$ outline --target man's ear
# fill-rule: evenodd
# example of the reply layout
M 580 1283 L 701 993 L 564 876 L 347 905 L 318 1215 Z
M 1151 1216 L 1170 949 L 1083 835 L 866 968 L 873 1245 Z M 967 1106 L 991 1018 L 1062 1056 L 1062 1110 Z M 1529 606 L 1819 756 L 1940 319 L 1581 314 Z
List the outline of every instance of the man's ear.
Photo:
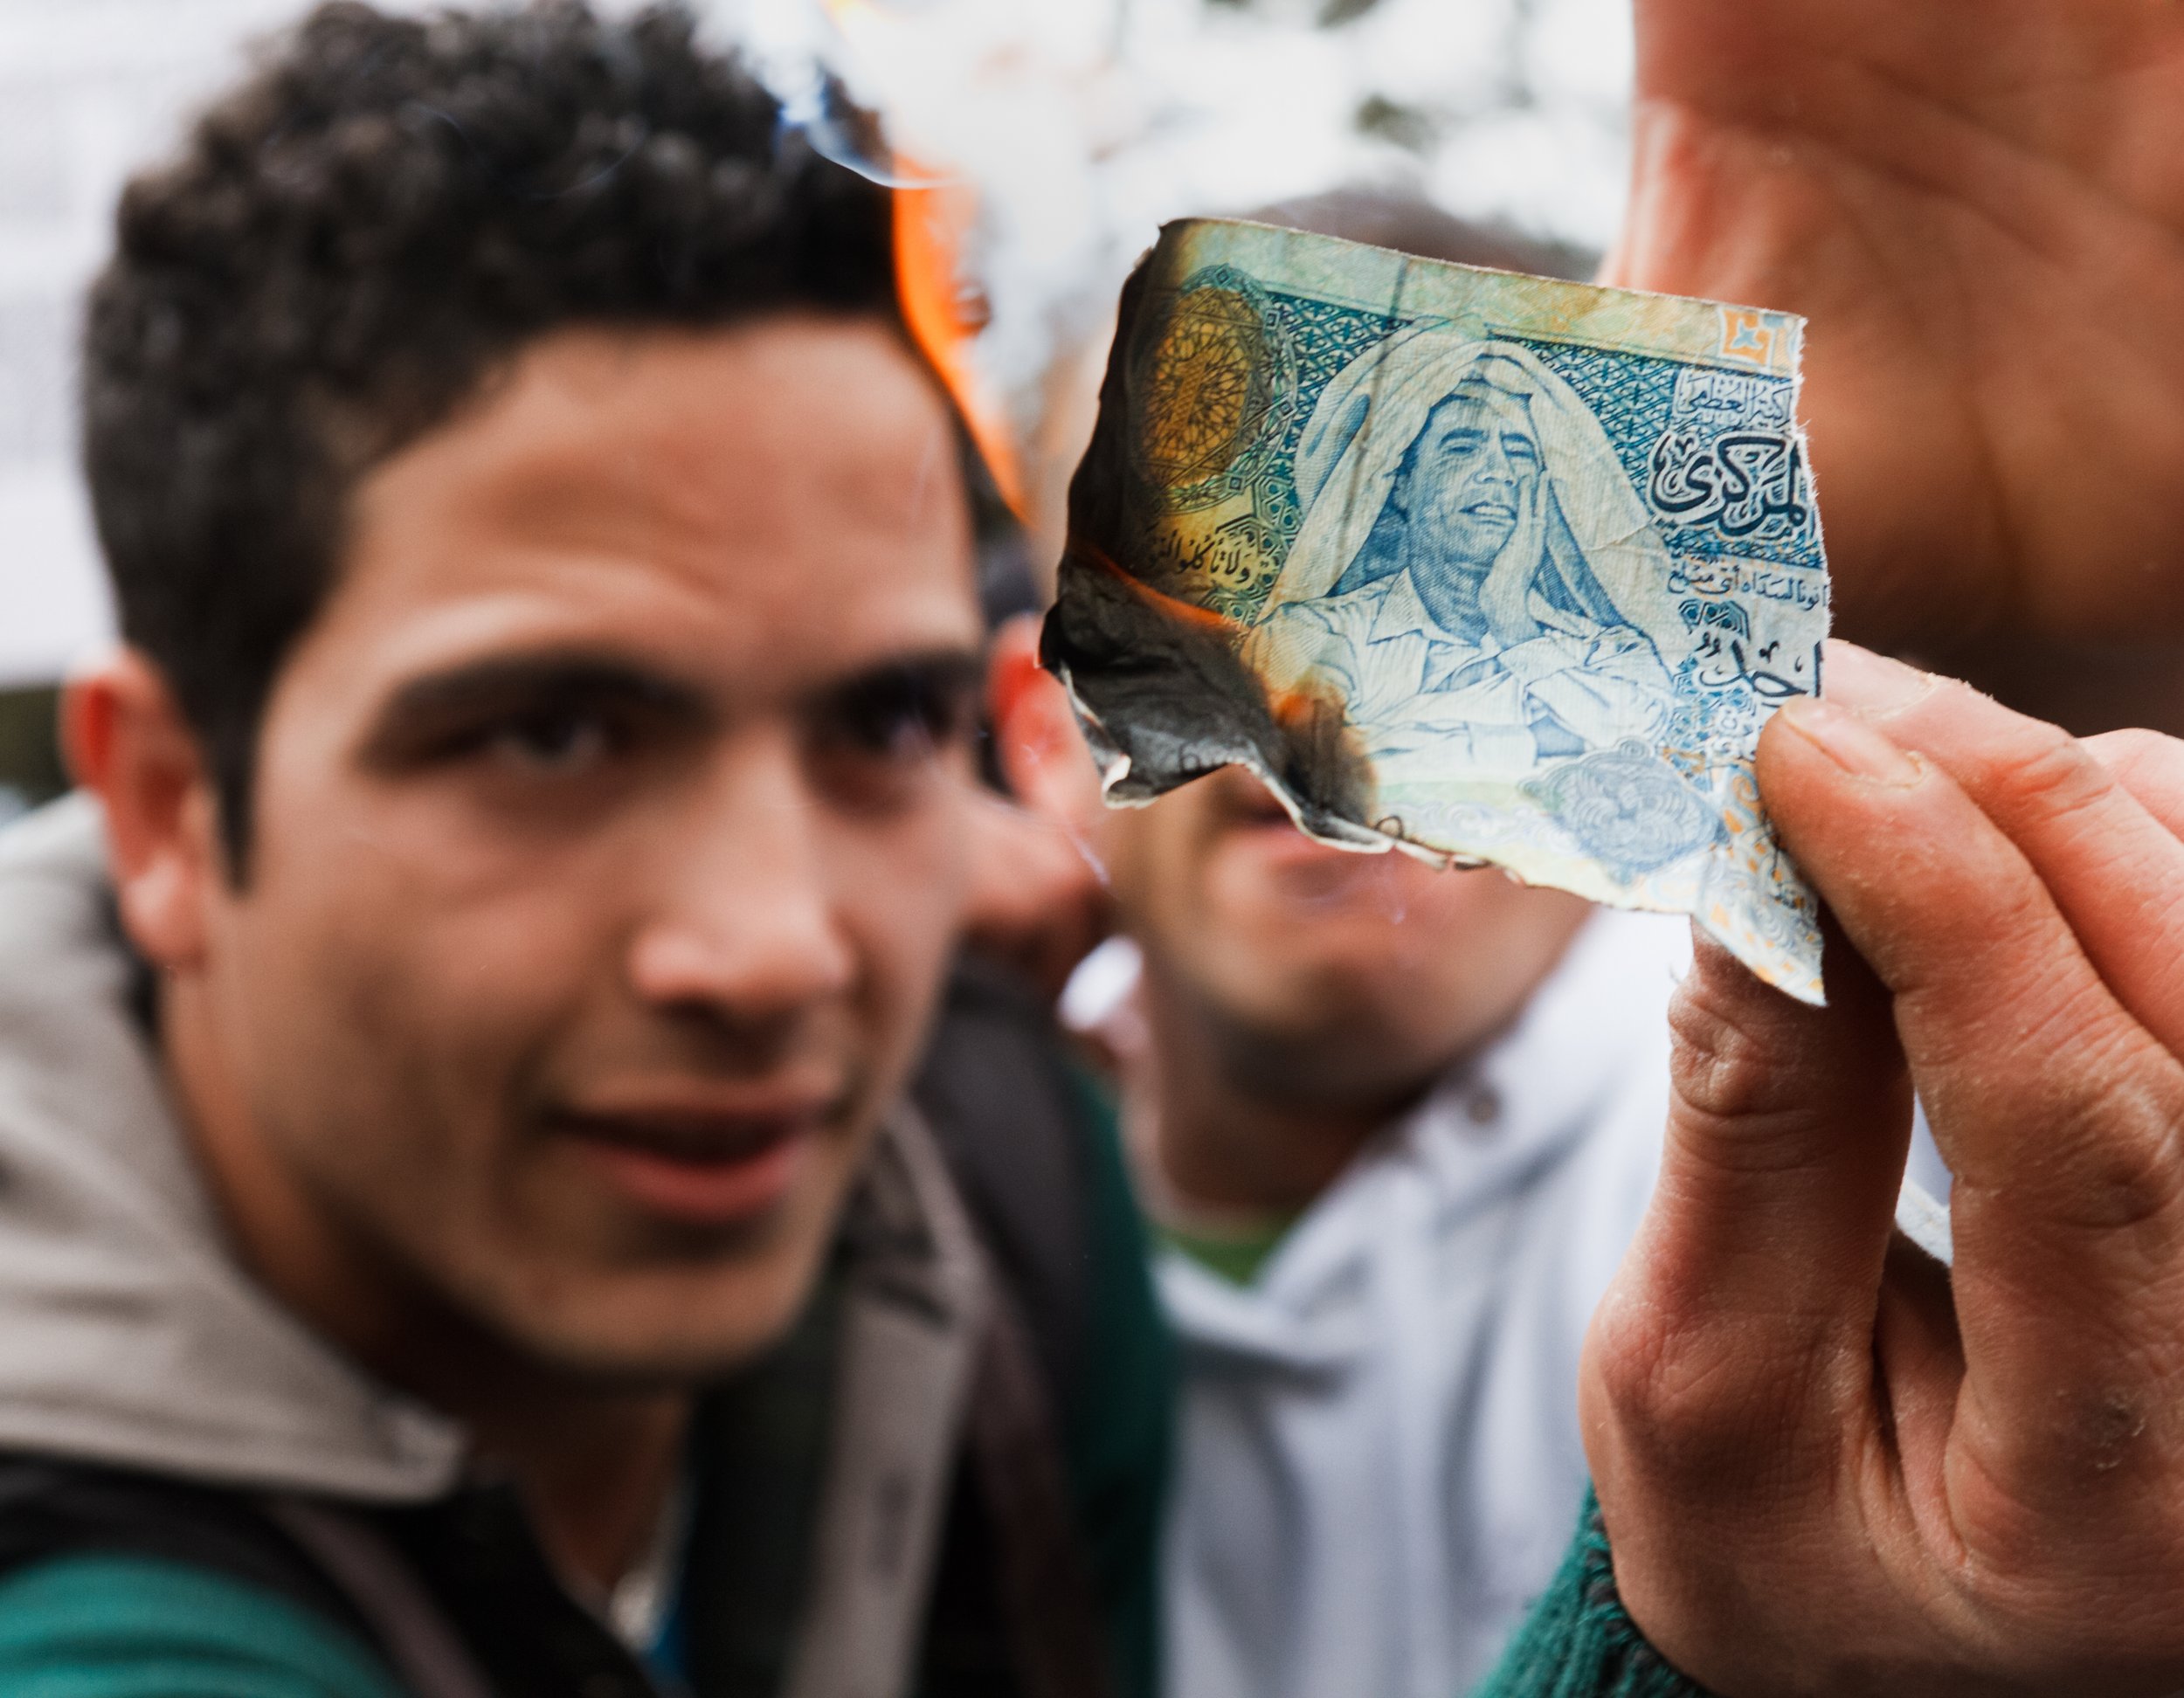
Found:
M 1061 685 L 1038 663 L 1039 616 L 1026 614 L 1011 618 L 996 631 L 990 647 L 988 706 L 999 763 L 1013 795 L 1021 804 L 1080 836 L 1090 831 L 1102 811 L 1098 774 Z
M 71 681 L 64 693 L 61 730 L 67 763 L 77 783 L 100 797 L 105 812 L 112 879 L 123 925 L 140 951 L 162 969 L 186 970 L 201 961 L 205 943 L 205 904 L 223 880 L 224 861 L 212 785 L 200 745 L 161 673 L 141 653 L 126 648 Z

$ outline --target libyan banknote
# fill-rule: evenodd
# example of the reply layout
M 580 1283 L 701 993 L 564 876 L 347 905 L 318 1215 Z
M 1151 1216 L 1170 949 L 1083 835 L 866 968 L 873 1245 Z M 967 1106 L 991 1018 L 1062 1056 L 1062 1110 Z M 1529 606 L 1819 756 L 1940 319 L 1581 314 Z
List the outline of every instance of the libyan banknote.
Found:
M 1817 906 L 1764 814 L 1752 765 L 1760 727 L 1783 700 L 1816 691 L 1828 604 L 1827 569 L 1796 409 L 1801 320 L 1779 313 L 1478 270 L 1250 223 L 1199 220 L 1169 225 L 1126 286 L 1094 438 L 1070 489 L 1070 535 L 1042 657 L 1068 687 L 1115 803 L 1142 803 L 1227 763 L 1254 769 L 1311 834 L 1340 845 L 1501 866 L 1524 880 L 1621 906 L 1688 913 L 1764 978 L 1810 1002 L 1821 997 Z

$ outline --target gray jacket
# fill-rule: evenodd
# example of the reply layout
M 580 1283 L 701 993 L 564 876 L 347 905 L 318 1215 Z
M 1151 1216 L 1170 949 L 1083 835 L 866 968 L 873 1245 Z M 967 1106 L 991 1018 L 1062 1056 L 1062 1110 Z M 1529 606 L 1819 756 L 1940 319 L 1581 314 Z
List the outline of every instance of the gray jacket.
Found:
M 450 1491 L 465 1472 L 467 1444 L 458 1424 L 370 1378 L 259 1287 L 233 1257 L 129 997 L 134 964 L 114 923 L 96 805 L 73 797 L 0 832 L 0 1451 L 75 1460 L 249 1491 L 321 1515 L 328 1506 L 420 1503 Z M 787 1691 L 794 1695 L 897 1695 L 910 1667 L 953 1470 L 979 1405 L 1023 1388 L 1020 1348 L 995 1372 L 996 1288 L 970 1221 L 929 1135 L 907 1113 L 888 1127 L 854 1202 L 846 1230 L 867 1248 L 852 1260 L 812 1578 Z M 416 1598 L 375 1605 L 388 1575 L 342 1576 L 359 1558 L 352 1529 L 336 1529 L 328 1558 L 420 1698 L 485 1691 L 474 1670 L 448 1669 L 445 1632 L 414 1619 Z

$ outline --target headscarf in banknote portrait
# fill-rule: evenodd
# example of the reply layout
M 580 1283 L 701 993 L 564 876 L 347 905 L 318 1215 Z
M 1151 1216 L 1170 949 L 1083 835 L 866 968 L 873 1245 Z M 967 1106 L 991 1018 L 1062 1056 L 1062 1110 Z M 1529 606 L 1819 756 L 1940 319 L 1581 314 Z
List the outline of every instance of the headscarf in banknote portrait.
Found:
M 1328 385 L 1300 441 L 1294 474 L 1303 519 L 1244 656 L 1275 693 L 1301 687 L 1338 692 L 1384 782 L 1426 762 L 1444 774 L 1454 756 L 1481 775 L 1519 777 L 1557 757 L 1580 755 L 1659 730 L 1675 707 L 1674 673 L 1692 645 L 1669 589 L 1670 558 L 1599 421 L 1574 390 L 1523 345 L 1426 326 L 1395 336 L 1352 362 Z

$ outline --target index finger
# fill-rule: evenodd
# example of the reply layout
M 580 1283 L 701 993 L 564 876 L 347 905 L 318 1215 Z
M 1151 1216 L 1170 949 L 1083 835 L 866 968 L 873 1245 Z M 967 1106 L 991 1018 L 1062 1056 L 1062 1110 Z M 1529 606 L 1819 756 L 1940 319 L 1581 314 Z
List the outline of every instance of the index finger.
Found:
M 2184 977 L 2174 968 L 2184 956 L 2184 845 L 2088 746 L 2056 727 L 2021 715 L 1969 687 L 1838 641 L 1828 645 L 1827 695 L 1875 723 L 1892 742 L 1939 764 L 2022 852 L 2042 878 L 2084 951 L 2126 1009 L 2173 1051 L 2184 1050 Z M 2142 750 L 2128 760 L 2153 768 Z
M 2184 742 L 2149 729 L 2121 729 L 2083 739 L 2086 751 L 2115 776 L 2118 783 L 2172 834 L 2184 839 Z
M 2093 839 L 2044 844 L 2039 868 L 1993 816 L 2012 811 L 2006 796 L 1982 808 L 1939 763 L 1905 754 L 1872 723 L 1830 702 L 1804 701 L 1778 713 L 1759 746 L 1760 785 L 1784 839 L 1895 998 L 1896 1023 L 1940 1148 L 1956 1175 L 1954 1292 L 1966 1364 L 1959 1423 L 1979 1462 L 1953 1510 L 1980 1521 L 2038 1510 L 2057 1525 L 2119 1532 L 2148 1476 L 2130 1460 L 2174 1453 L 2181 1412 L 2170 1390 L 2184 1361 L 2184 1171 L 2176 1141 L 2184 1110 L 2184 1066 L 2123 1007 L 2075 936 L 2052 886 L 2079 900 L 2107 866 Z M 1973 733 L 1971 752 L 1999 772 L 2039 770 L 2021 758 L 2045 742 L 2046 728 L 1999 712 Z

